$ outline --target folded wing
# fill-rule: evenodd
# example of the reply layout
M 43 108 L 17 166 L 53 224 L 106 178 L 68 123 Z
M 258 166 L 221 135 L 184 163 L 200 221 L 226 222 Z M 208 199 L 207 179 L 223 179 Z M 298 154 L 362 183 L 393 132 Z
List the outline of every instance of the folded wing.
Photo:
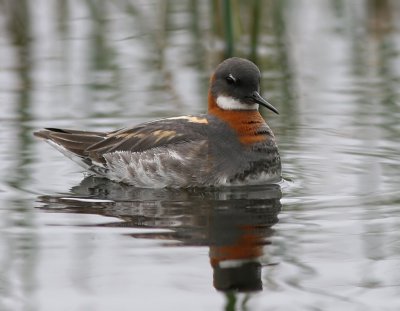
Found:
M 48 128 L 35 132 L 35 136 L 44 139 L 74 161 L 78 162 L 83 160 L 85 169 L 94 163 L 101 164 L 107 163 L 103 155 L 119 151 L 142 152 L 154 148 L 194 141 L 204 139 L 207 134 L 207 120 L 205 116 L 191 117 L 193 116 L 185 116 L 176 118 L 162 119 L 107 133 L 53 128 Z M 77 156 L 80 161 L 76 161 Z

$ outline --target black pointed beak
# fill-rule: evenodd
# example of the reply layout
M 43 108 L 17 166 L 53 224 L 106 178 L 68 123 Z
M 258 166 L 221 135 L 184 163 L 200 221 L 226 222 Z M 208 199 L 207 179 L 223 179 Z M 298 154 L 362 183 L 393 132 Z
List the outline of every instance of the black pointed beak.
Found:
M 254 91 L 250 97 L 254 102 L 263 106 L 269 109 L 274 112 L 274 113 L 279 114 L 278 110 L 272 105 L 268 102 L 262 97 L 261 96 L 257 91 Z

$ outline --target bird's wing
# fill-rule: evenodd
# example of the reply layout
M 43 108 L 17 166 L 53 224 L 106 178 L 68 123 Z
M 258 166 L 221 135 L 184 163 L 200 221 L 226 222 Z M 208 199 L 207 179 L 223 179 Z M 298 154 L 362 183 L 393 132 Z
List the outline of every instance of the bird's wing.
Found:
M 71 153 L 80 157 L 86 157 L 85 149 L 93 145 L 106 139 L 107 133 L 86 131 L 64 129 L 54 128 L 47 128 L 34 132 L 34 135 L 40 138 L 44 139 L 53 145 L 58 146 L 62 148 Z
M 104 140 L 92 145 L 85 150 L 89 154 L 95 153 L 102 154 L 118 151 L 126 151 L 139 152 L 154 148 L 183 142 L 187 142 L 204 138 L 206 134 L 206 126 L 208 122 L 205 116 L 186 116 L 181 117 L 158 120 L 141 124 L 137 126 L 123 129 L 109 133 Z
M 187 116 L 163 119 L 145 123 L 136 126 L 115 131 L 107 134 L 104 139 L 86 148 L 85 152 L 88 157 L 97 160 L 101 160 L 104 154 L 120 151 L 140 152 L 154 148 L 159 147 L 204 139 L 207 135 L 207 128 L 208 120 L 204 114 L 199 116 Z
M 105 163 L 104 154 L 120 151 L 140 152 L 154 148 L 187 142 L 201 141 L 207 138 L 208 130 L 208 119 L 206 115 L 199 115 L 197 116 L 183 116 L 179 117 L 162 119 L 106 133 L 49 128 L 35 132 L 35 135 L 46 140 L 70 158 L 77 156 L 87 164 L 94 162 L 101 163 Z

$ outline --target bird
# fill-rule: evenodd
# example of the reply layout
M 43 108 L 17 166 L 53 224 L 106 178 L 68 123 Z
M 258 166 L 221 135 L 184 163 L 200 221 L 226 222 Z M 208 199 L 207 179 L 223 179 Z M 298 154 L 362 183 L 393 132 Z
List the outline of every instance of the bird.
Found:
M 217 187 L 253 185 L 279 183 L 281 179 L 281 159 L 274 134 L 259 112 L 259 105 L 263 106 L 279 115 L 278 110 L 260 95 L 261 71 L 252 61 L 243 58 L 233 57 L 224 60 L 216 68 L 210 79 L 208 94 L 208 113 L 164 118 L 108 132 L 101 132 L 54 128 L 47 128 L 36 131 L 34 135 L 44 140 L 93 175 L 140 188 L 164 188 Z

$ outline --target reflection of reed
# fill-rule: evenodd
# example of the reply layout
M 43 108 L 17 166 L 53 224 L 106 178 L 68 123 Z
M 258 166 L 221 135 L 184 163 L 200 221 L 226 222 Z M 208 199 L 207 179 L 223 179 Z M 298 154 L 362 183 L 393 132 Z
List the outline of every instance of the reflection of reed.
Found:
M 261 22 L 262 10 L 263 6 L 260 0 L 253 0 L 245 3 L 234 0 L 222 0 L 218 1 L 212 1 L 211 7 L 212 15 L 212 35 L 222 41 L 224 45 L 224 50 L 223 57 L 226 58 L 241 55 L 256 61 L 258 51 L 259 37 L 263 26 Z M 246 37 L 250 38 L 247 42 L 242 39 Z
M 226 0 L 203 2 L 193 0 L 187 3 L 182 1 L 158 1 L 141 6 L 138 1 L 86 1 L 76 7 L 66 0 L 58 1 L 53 5 L 51 1 L 43 1 L 40 14 L 31 2 L 21 1 L 0 0 L 0 5 L 15 16 L 9 28 L 13 41 L 23 42 L 31 39 L 31 44 L 39 46 L 50 45 L 48 54 L 42 57 L 52 59 L 48 62 L 40 61 L 39 65 L 46 64 L 45 68 L 35 67 L 35 72 L 54 75 L 54 79 L 48 78 L 58 87 L 57 91 L 61 98 L 51 98 L 63 108 L 55 111 L 53 115 L 67 110 L 61 102 L 68 100 L 73 111 L 79 105 L 82 113 L 90 116 L 113 115 L 117 112 L 125 116 L 126 109 L 133 106 L 131 100 L 123 101 L 133 89 L 137 92 L 152 91 L 151 101 L 146 95 L 136 101 L 148 104 L 156 102 L 161 105 L 167 101 L 172 106 L 179 109 L 187 104 L 185 89 L 177 83 L 177 77 L 181 72 L 180 66 L 198 66 L 202 78 L 210 73 L 204 73 L 205 68 L 212 68 L 224 58 L 235 55 L 249 58 L 258 62 L 264 70 L 276 70 L 275 57 L 263 54 L 260 60 L 260 50 L 265 51 L 265 44 L 274 54 L 275 47 L 269 37 L 275 35 L 271 30 L 276 22 L 272 17 L 286 9 L 287 5 L 272 5 L 277 1 L 268 1 L 254 0 L 250 1 Z M 181 52 L 178 58 L 171 51 L 176 48 L 175 35 L 186 31 L 186 43 L 179 42 Z M 157 72 L 150 82 L 142 83 L 142 71 Z M 42 24 L 55 27 L 45 31 L 38 31 Z M 129 63 L 130 58 L 141 54 L 144 48 L 145 54 Z M 177 15 L 186 16 L 187 22 L 183 23 Z M 207 84 L 206 79 L 198 83 L 202 86 Z M 125 66 L 135 68 L 127 73 Z M 76 16 L 88 16 L 84 21 Z M 45 22 L 38 22 L 39 15 Z M 204 94 L 201 102 L 207 102 Z M 270 8 L 278 8 L 279 12 L 274 11 Z M 57 62 L 65 65 L 57 67 Z M 214 46 L 211 41 L 218 41 Z M 59 84 L 66 85 L 62 89 Z
M 8 34 L 10 39 L 13 44 L 13 48 L 15 52 L 17 65 L 16 68 L 16 75 L 19 81 L 18 90 L 15 105 L 19 122 L 16 123 L 18 137 L 16 139 L 17 143 L 16 148 L 11 154 L 17 155 L 17 161 L 14 172 L 8 182 L 14 187 L 19 188 L 29 180 L 29 171 L 27 167 L 31 161 L 29 156 L 25 153 L 32 143 L 32 137 L 30 128 L 26 126 L 23 122 L 31 120 L 31 97 L 32 85 L 31 74 L 32 76 L 31 45 L 32 41 L 30 8 L 27 0 L 19 1 L 8 1 L 0 3 L 3 8 L 6 17 Z
M 251 47 L 250 54 L 250 58 L 254 61 L 258 60 L 257 59 L 257 54 L 258 56 L 257 50 L 259 42 L 260 28 L 260 19 L 262 15 L 262 8 L 261 1 L 259 0 L 253 0 L 253 3 L 251 11 L 252 19 L 253 20 L 251 24 L 251 32 L 250 47 Z
M 11 43 L 10 46 L 15 55 L 14 73 L 17 82 L 13 87 L 16 95 L 12 104 L 15 110 L 16 119 L 12 121 L 12 136 L 2 140 L 6 144 L 6 156 L 14 159 L 9 172 L 1 172 L 5 182 L 13 188 L 24 189 L 31 180 L 31 173 L 30 166 L 32 159 L 30 148 L 32 144 L 31 128 L 25 123 L 32 120 L 31 110 L 32 84 L 32 43 L 30 2 L 26 0 L 14 1 L 0 1 L 0 13 L 6 22 L 7 35 Z M 7 269 L 0 269 L 0 310 L 5 302 L 15 300 L 20 308 L 25 309 L 31 308 L 31 304 L 34 299 L 33 290 L 36 283 L 35 268 L 37 253 L 37 235 L 33 229 L 35 225 L 32 214 L 32 210 L 26 201 L 19 197 L 9 202 L 3 201 L 3 205 L 11 207 L 5 214 L 4 220 L 7 228 L 7 222 L 11 222 L 15 228 L 23 228 L 19 234 L 3 234 L 0 243 L 1 252 L 0 261 L 0 266 Z M 3 108 L 4 103 L 0 101 L 0 107 Z M 3 65 L 12 66 L 3 61 Z
M 234 290 L 247 291 L 253 291 L 262 289 L 260 256 L 263 256 L 265 246 L 269 243 L 268 238 L 274 232 L 270 229 L 278 220 L 277 216 L 281 207 L 280 200 L 281 194 L 280 187 L 276 185 L 226 189 L 188 189 L 184 190 L 170 189 L 138 189 L 114 183 L 104 179 L 88 177 L 78 186 L 73 188 L 70 194 L 59 196 L 43 196 L 38 199 L 45 205 L 40 208 L 55 212 L 66 212 L 104 215 L 118 218 L 124 221 L 97 225 L 99 226 L 164 229 L 170 229 L 166 232 L 153 232 L 129 234 L 135 238 L 146 238 L 167 241 L 166 246 L 209 246 L 210 263 L 214 271 L 214 285 L 216 289 L 224 291 Z
M 392 15 L 391 13 L 393 9 L 391 0 L 370 0 L 366 2 L 369 15 L 369 29 L 373 32 L 378 36 L 384 35 L 384 34 L 389 32 L 393 28 L 392 21 Z
M 224 25 L 225 45 L 225 58 L 230 57 L 234 55 L 234 43 L 233 14 L 234 14 L 233 10 L 232 1 L 230 0 L 223 0 L 223 11 L 222 20 Z

